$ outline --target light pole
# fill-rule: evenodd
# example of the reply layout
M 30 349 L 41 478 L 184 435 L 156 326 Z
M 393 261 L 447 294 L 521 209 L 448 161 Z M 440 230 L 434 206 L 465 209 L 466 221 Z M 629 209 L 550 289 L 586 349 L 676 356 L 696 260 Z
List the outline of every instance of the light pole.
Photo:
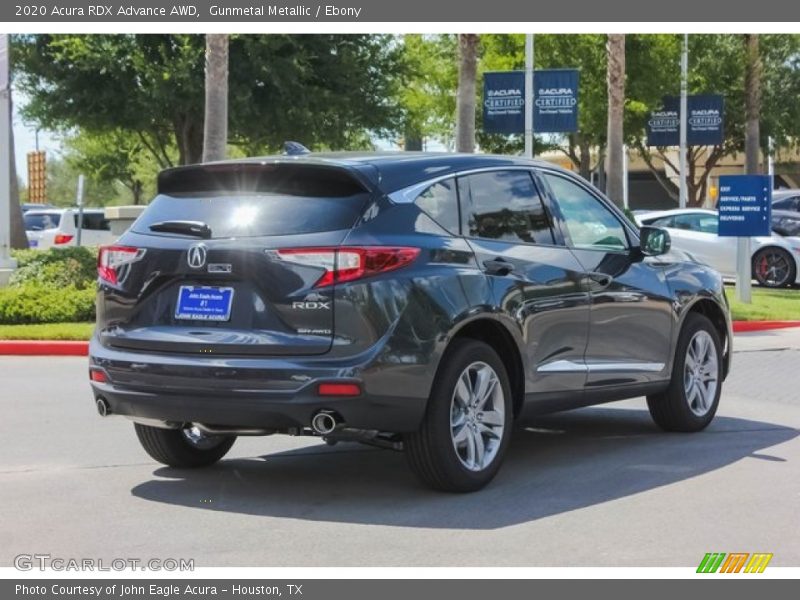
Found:
M 684 34 L 681 56 L 680 110 L 679 143 L 679 204 L 680 208 L 686 208 L 688 192 L 686 179 L 687 171 L 687 138 L 688 116 L 688 34 Z
M 526 57 L 525 76 L 525 97 L 524 101 L 525 119 L 525 155 L 528 159 L 533 157 L 533 84 L 534 58 L 534 38 L 533 34 L 526 34 L 526 46 L 525 53 Z
M 16 261 L 10 257 L 10 251 L 11 233 L 10 229 L 11 171 L 10 135 L 11 131 L 9 60 L 9 34 L 0 34 L 0 285 L 5 285 L 11 273 L 16 266 Z

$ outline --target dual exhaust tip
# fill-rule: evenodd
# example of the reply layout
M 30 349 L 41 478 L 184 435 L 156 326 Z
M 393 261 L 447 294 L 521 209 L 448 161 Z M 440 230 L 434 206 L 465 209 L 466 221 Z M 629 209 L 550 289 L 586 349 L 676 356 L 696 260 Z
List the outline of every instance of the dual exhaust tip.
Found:
M 342 424 L 341 420 L 335 412 L 324 410 L 320 410 L 312 417 L 311 424 L 312 430 L 319 435 L 324 436 L 331 434 L 336 428 Z
M 106 400 L 102 397 L 98 397 L 96 400 L 96 407 L 98 414 L 102 417 L 108 416 L 111 412 L 110 406 Z

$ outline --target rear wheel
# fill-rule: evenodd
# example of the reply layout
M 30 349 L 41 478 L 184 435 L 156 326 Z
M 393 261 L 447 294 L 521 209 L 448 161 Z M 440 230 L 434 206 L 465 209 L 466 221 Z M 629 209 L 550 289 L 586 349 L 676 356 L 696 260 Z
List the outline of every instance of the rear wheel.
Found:
M 454 341 L 446 356 L 434 382 L 425 418 L 419 432 L 405 436 L 405 449 L 411 468 L 423 482 L 435 489 L 452 492 L 467 492 L 480 489 L 492 480 L 500 468 L 510 437 L 512 410 L 510 385 L 504 365 L 492 347 L 480 341 L 464 339 Z
M 230 450 L 236 438 L 232 436 L 209 435 L 204 433 L 196 427 L 192 426 L 181 429 L 166 429 L 148 426 L 135 423 L 135 430 L 140 443 L 146 452 L 155 460 L 163 464 L 177 468 L 195 468 L 207 466 L 216 463 Z
M 794 284 L 796 276 L 796 266 L 793 258 L 787 251 L 781 248 L 770 247 L 761 249 L 753 256 L 752 269 L 753 275 L 759 284 L 766 287 L 779 288 Z
M 701 430 L 711 422 L 717 410 L 722 386 L 722 355 L 720 338 L 711 321 L 704 316 L 696 313 L 690 313 L 686 318 L 678 342 L 671 380 L 668 388 L 665 392 L 647 397 L 648 408 L 654 421 L 665 431 L 693 432 Z

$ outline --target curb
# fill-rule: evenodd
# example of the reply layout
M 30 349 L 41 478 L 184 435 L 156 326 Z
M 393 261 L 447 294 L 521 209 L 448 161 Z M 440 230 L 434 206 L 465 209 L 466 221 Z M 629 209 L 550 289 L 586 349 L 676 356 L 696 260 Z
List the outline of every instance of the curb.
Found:
M 89 341 L 33 340 L 0 340 L 0 355 L 37 356 L 88 356 Z
M 762 331 L 777 329 L 796 327 L 800 327 L 800 321 L 733 321 L 733 332 L 738 333 Z

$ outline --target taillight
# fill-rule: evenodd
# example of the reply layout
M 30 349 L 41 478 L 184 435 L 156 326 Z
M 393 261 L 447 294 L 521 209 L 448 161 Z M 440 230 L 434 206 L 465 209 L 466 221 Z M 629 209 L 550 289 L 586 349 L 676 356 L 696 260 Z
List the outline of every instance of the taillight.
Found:
M 97 266 L 98 275 L 102 280 L 115 285 L 124 279 L 125 271 L 126 267 L 131 263 L 140 259 L 145 253 L 145 249 L 123 246 L 101 246 L 99 250 Z
M 333 284 L 352 281 L 401 268 L 411 263 L 420 254 L 420 249 L 412 247 L 388 247 L 367 246 L 363 247 L 317 248 L 294 248 L 277 250 L 278 257 L 288 262 L 325 269 L 323 273 L 313 286 L 318 288 Z
M 58 245 L 65 244 L 69 243 L 74 237 L 73 235 L 63 234 L 59 233 L 54 236 L 54 244 Z

